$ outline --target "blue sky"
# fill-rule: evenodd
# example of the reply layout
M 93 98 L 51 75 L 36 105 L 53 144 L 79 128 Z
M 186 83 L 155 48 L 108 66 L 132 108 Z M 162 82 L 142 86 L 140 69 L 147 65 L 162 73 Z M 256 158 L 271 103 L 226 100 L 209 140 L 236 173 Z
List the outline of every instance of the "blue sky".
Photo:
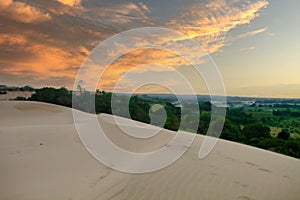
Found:
M 300 7 L 300 1 L 269 1 L 269 5 L 265 8 L 263 12 L 249 24 L 241 26 L 235 29 L 231 30 L 229 34 L 237 34 L 242 31 L 251 28 L 255 29 L 266 28 L 266 31 L 251 37 L 242 38 L 223 48 L 221 53 L 212 56 L 215 61 L 220 68 L 223 74 L 225 82 L 227 86 L 228 93 L 250 96 L 294 97 L 300 97 L 300 81 L 299 77 L 300 73 L 300 39 L 299 41 L 300 28 L 297 24 L 299 23 L 300 15 L 298 11 Z

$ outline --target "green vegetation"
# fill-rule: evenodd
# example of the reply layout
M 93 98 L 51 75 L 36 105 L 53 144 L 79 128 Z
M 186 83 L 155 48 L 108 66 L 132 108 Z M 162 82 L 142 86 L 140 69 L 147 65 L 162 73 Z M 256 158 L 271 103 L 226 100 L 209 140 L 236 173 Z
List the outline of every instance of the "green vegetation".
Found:
M 290 136 L 290 134 L 287 129 L 283 129 L 280 133 L 279 131 L 277 138 L 284 140 L 288 140 Z
M 63 88 L 58 89 L 52 88 L 48 88 L 36 89 L 34 94 L 29 98 L 29 100 L 34 101 L 39 101 L 56 104 L 71 107 L 72 105 L 72 96 L 70 92 L 66 89 L 62 87 Z
M 269 104 L 262 104 L 258 105 L 254 104 L 250 106 L 244 106 L 237 108 L 228 108 L 225 122 L 220 138 L 241 143 L 257 147 L 295 157 L 300 159 L 300 106 L 296 104 L 271 104 L 272 100 Z M 169 98 L 150 97 L 146 95 L 137 95 L 131 97 L 129 103 L 129 112 L 132 119 L 146 123 L 150 123 L 149 113 L 153 115 L 159 113 L 155 110 L 150 109 L 155 103 L 163 106 L 167 115 L 166 123 L 164 124 L 164 128 L 177 131 L 180 126 L 181 119 L 186 119 L 192 125 L 197 122 L 192 120 L 199 115 L 192 108 L 187 116 L 181 116 L 181 109 L 173 96 Z M 92 113 L 112 113 L 111 104 L 112 94 L 107 92 L 97 90 L 95 93 L 83 91 L 75 98 L 81 103 L 76 103 L 76 109 Z M 64 88 L 54 89 L 56 88 L 43 88 L 41 89 L 36 89 L 34 94 L 27 100 L 46 102 L 71 107 L 72 105 L 72 93 Z M 197 133 L 202 134 L 206 134 L 211 120 L 211 109 L 213 105 L 209 102 L 199 100 L 200 115 Z M 123 117 L 127 117 L 122 103 L 126 102 L 124 96 L 119 95 L 118 100 L 118 105 L 114 113 Z M 217 124 L 218 118 L 212 121 L 211 126 Z M 94 108 L 90 99 L 95 98 Z M 186 104 L 187 109 L 192 105 Z M 188 126 L 183 129 L 189 131 Z M 23 98 L 17 100 L 25 100 Z
M 265 125 L 258 123 L 255 123 L 251 124 L 247 124 L 243 127 L 242 132 L 246 140 L 249 140 L 253 138 L 261 138 L 259 137 L 265 138 L 269 138 L 271 137 L 270 132 L 270 128 Z

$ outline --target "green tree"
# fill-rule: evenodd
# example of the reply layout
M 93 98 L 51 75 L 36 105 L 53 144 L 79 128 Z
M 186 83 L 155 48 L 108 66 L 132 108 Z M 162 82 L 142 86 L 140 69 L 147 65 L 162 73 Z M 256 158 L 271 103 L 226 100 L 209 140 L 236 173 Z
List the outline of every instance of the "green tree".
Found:
M 287 129 L 282 129 L 282 131 L 278 133 L 278 134 L 277 138 L 285 140 L 288 140 L 290 136 L 290 134 Z
M 247 141 L 251 139 L 252 138 L 259 138 L 261 137 L 266 138 L 270 138 L 270 129 L 269 127 L 259 123 L 254 123 L 256 124 L 249 124 L 245 125 L 243 129 L 242 128 L 242 132 L 244 136 Z
M 226 119 L 224 125 L 220 138 L 232 141 L 239 141 L 243 140 L 243 137 L 241 133 L 240 128 L 237 124 L 228 119 Z

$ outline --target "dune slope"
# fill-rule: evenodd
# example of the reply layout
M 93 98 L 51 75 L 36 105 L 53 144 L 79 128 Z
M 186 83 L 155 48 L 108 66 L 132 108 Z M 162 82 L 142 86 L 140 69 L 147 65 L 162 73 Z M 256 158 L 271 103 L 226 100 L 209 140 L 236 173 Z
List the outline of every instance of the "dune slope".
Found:
M 237 199 L 243 200 L 250 199 L 286 199 L 300 199 L 300 160 L 258 149 L 226 141 L 220 140 L 212 152 L 202 160 L 198 159 L 198 152 L 204 136 L 197 136 L 192 146 L 178 161 L 166 168 L 155 172 L 143 174 L 130 174 L 118 172 L 107 167 L 96 160 L 86 151 L 78 137 L 73 121 L 71 109 L 49 104 L 33 102 L 0 102 L 0 199 L 27 200 L 41 199 L 46 200 L 73 200 L 77 199 L 88 200 L 134 200 L 149 199 L 161 200 L 226 199 L 230 200 Z M 138 140 L 122 134 L 109 115 L 101 114 L 98 121 L 108 133 L 108 137 L 117 145 L 125 149 L 136 152 L 146 152 L 150 150 L 157 149 L 166 144 L 171 140 L 175 133 L 166 131 L 148 140 Z

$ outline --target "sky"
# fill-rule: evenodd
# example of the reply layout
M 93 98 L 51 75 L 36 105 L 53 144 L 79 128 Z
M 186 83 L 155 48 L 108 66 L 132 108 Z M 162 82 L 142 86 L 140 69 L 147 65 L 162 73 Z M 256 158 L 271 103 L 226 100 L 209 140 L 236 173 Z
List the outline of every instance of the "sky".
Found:
M 90 58 L 90 54 L 98 45 L 116 35 L 126 31 L 144 27 L 162 27 L 179 32 L 183 37 L 163 31 L 155 33 L 150 39 L 142 40 L 137 39 L 134 45 L 135 50 L 127 52 L 131 43 L 127 41 L 116 41 L 111 44 L 115 50 L 102 59 L 113 58 L 115 52 L 121 51 L 125 54 L 115 59 L 109 66 L 94 65 L 100 68 L 106 67 L 102 75 L 95 72 L 91 75 L 98 77 L 97 85 L 100 89 L 110 91 L 117 88 L 120 92 L 137 91 L 145 93 L 170 92 L 169 86 L 177 89 L 178 93 L 188 93 L 186 86 L 176 74 L 180 73 L 187 77 L 195 92 L 199 94 L 204 94 L 208 93 L 205 77 L 201 77 L 191 65 L 191 62 L 176 53 L 160 49 L 142 48 L 151 45 L 163 46 L 174 45 L 179 49 L 180 53 L 196 60 L 199 66 L 208 67 L 213 63 L 219 70 L 227 95 L 234 96 L 283 97 L 300 97 L 300 42 L 299 37 L 300 33 L 299 18 L 300 1 L 296 0 L 279 1 L 275 0 L 176 0 L 169 1 L 131 0 L 46 0 L 0 0 L 0 84 L 14 85 L 18 86 L 29 85 L 36 87 L 50 86 L 71 88 L 76 85 L 75 78 L 79 68 Z M 137 87 L 146 78 L 160 80 L 164 83 Z M 192 46 L 185 46 L 191 39 L 200 43 L 206 54 L 200 52 Z M 207 61 L 204 56 L 208 56 L 213 60 Z

